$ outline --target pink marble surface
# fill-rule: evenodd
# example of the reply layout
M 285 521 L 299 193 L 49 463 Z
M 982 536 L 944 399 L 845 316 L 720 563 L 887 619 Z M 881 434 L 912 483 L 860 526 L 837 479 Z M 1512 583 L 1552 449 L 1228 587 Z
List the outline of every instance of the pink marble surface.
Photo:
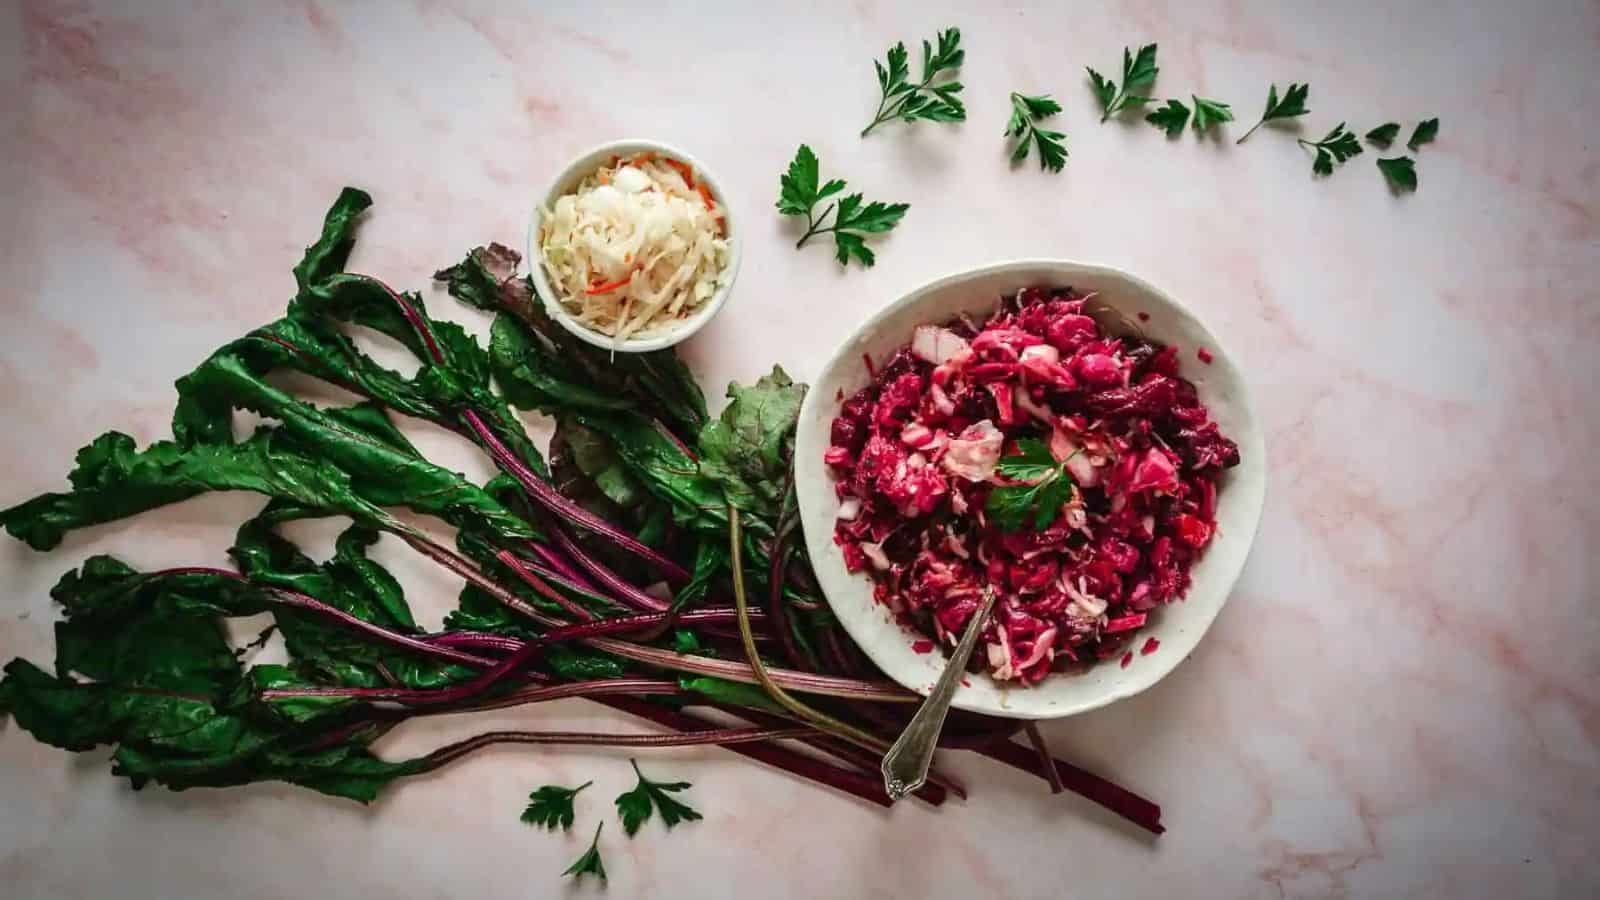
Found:
M 642 134 L 687 147 L 718 171 L 747 229 L 745 268 L 732 304 L 686 352 L 708 385 L 753 376 L 774 362 L 808 377 L 854 321 L 913 286 L 951 270 L 1007 257 L 1061 256 L 1125 267 L 1174 292 L 1209 320 L 1246 367 L 1269 435 L 1271 480 L 1263 530 L 1233 601 L 1191 660 L 1148 694 L 1045 729 L 1061 753 L 1162 801 L 1169 834 L 1149 842 L 1077 799 L 1049 797 L 1031 779 L 968 757 L 951 761 L 975 796 L 937 812 L 909 804 L 885 814 L 713 750 L 662 753 L 651 768 L 690 780 L 706 821 L 625 841 L 612 822 L 605 845 L 611 896 L 1593 897 L 1600 888 L 1600 589 L 1592 551 L 1600 542 L 1600 403 L 1600 282 L 1599 7 L 1586 3 L 1115 3 L 1104 8 L 972 10 L 865 2 L 783 14 L 735 3 L 695 16 L 649 4 L 631 12 L 466 3 L 11 3 L 0 14 L 0 255 L 4 502 L 58 485 L 74 448 L 113 425 L 146 440 L 165 435 L 174 379 L 220 343 L 278 314 L 293 286 L 288 271 L 340 184 L 364 185 L 378 198 L 355 265 L 409 287 L 477 241 L 521 239 L 532 191 L 569 156 L 603 139 Z M 621 755 L 491 752 L 361 809 L 279 786 L 204 793 L 129 792 L 98 756 L 75 759 L 0 725 L 0 880 L 8 897 L 538 896 L 572 891 L 555 874 L 581 850 L 580 838 L 536 834 L 515 821 L 522 795 L 542 782 L 597 779 L 579 814 L 590 823 L 630 781 Z M 1242 147 L 1095 122 L 1081 66 L 1111 67 L 1124 43 L 1161 42 L 1161 93 L 1217 96 L 1253 115 L 1270 80 L 1312 83 L 1310 131 L 1440 115 L 1441 139 L 1420 153 L 1418 194 L 1391 197 L 1367 154 L 1321 184 L 1289 135 L 1260 132 Z M 50 556 L 0 542 L 0 657 L 50 658 L 49 583 L 89 553 L 114 551 L 139 564 L 220 561 L 233 525 L 258 501 L 220 496 L 75 536 Z M 873 270 L 840 273 L 823 247 L 794 252 L 792 227 L 771 212 L 777 175 L 801 140 L 869 196 L 913 203 Z M 856 139 L 876 97 L 868 62 L 896 38 L 917 39 L 950 22 L 965 26 L 970 122 L 960 127 L 893 127 Z M 1007 168 L 999 135 L 1013 87 L 1062 97 L 1072 156 L 1062 176 Z M 576 701 L 504 715 L 540 727 L 638 728 Z M 394 555 L 427 615 L 438 616 L 455 587 Z M 395 753 L 438 742 L 438 732 L 400 736 Z

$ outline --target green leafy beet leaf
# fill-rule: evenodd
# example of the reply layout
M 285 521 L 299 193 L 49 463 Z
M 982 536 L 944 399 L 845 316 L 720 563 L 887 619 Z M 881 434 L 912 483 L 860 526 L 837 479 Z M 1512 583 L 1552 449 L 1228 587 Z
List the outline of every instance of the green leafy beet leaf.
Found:
M 699 463 L 678 444 L 641 416 L 630 414 L 580 414 L 573 417 L 575 423 L 605 437 L 618 457 L 646 490 L 670 506 L 675 520 L 679 525 L 725 538 L 727 501 L 721 485 L 708 474 L 703 474 Z
M 557 827 L 569 832 L 575 820 L 574 797 L 593 782 L 586 782 L 575 788 L 552 785 L 542 786 L 529 795 L 529 803 L 520 818 L 522 822 L 554 831 Z
M 534 537 L 532 526 L 461 476 L 412 453 L 405 452 L 270 385 L 242 359 L 224 351 L 178 382 L 180 393 L 211 398 L 279 420 L 284 438 L 326 470 L 346 473 L 351 492 L 362 502 L 371 506 L 404 506 L 420 513 L 434 515 L 460 528 L 479 528 L 507 537 Z
M 697 811 L 669 795 L 691 788 L 691 783 L 684 782 L 664 783 L 651 781 L 640 772 L 636 761 L 630 761 L 638 778 L 638 783 L 634 789 L 618 796 L 615 802 L 625 830 L 630 837 L 635 835 L 641 825 L 650 818 L 653 809 L 659 812 L 663 824 L 669 829 L 682 821 L 693 821 L 703 818 Z
M 94 619 L 115 622 L 146 614 L 165 616 L 249 616 L 265 611 L 268 605 L 258 588 L 228 576 L 206 572 L 184 572 L 154 576 L 137 571 L 111 556 L 97 555 L 86 560 L 80 569 L 66 572 L 51 591 L 51 598 L 62 606 L 67 618 L 74 620 Z
M 702 537 L 697 544 L 690 580 L 679 587 L 673 596 L 674 609 L 687 609 L 699 604 L 706 598 L 712 585 L 723 572 L 727 571 L 730 561 L 728 548 L 725 541 L 718 540 L 714 535 Z
M 696 693 L 715 703 L 747 707 L 784 715 L 787 711 L 778 704 L 758 686 L 736 682 L 710 676 L 680 677 L 680 686 Z
M 43 494 L 0 513 L 0 521 L 12 535 L 43 551 L 56 546 L 68 531 L 123 518 L 211 491 L 226 490 L 251 491 L 303 505 L 338 511 L 364 521 L 382 521 L 384 512 L 358 495 L 347 473 L 326 463 L 312 461 L 293 447 L 287 447 L 277 431 L 262 431 L 239 444 L 203 445 L 185 448 L 171 442 L 158 442 L 139 452 L 129 436 L 110 431 L 79 451 L 77 467 L 70 474 L 71 492 Z
M 558 426 L 562 433 L 562 439 L 570 450 L 574 463 L 610 501 L 622 507 L 638 506 L 645 498 L 644 490 L 606 439 L 598 433 L 568 420 L 560 420 Z
M 389 572 L 365 554 L 378 534 L 357 524 L 338 536 L 334 558 L 318 565 L 274 529 L 285 518 L 269 507 L 267 513 L 242 525 L 230 553 L 242 572 L 255 583 L 280 587 L 306 594 L 357 618 L 391 630 L 414 631 L 416 626 L 400 585 Z M 296 671 L 327 681 L 349 686 L 376 687 L 393 682 L 417 689 L 437 688 L 472 677 L 474 670 L 373 641 L 319 613 L 282 605 L 272 609 Z
M 721 487 L 729 503 L 774 523 L 790 488 L 789 473 L 792 443 L 806 386 L 794 383 L 781 368 L 776 368 L 750 388 L 734 384 L 727 389 L 731 401 L 718 420 L 705 428 L 700 437 L 701 471 Z
M 294 269 L 297 284 L 302 291 L 343 270 L 354 243 L 353 233 L 357 217 L 372 205 L 372 198 L 366 191 L 346 186 L 326 214 L 322 233 L 318 240 L 307 248 L 303 259 Z
M 509 248 L 495 244 L 474 249 L 461 263 L 434 274 L 436 279 L 446 282 L 450 294 L 462 302 L 509 316 L 503 326 L 499 321 L 491 335 L 490 357 L 494 376 L 514 406 L 551 412 L 576 408 L 596 410 L 634 409 L 659 419 L 686 435 L 696 433 L 707 418 L 705 399 L 691 373 L 671 349 L 640 354 L 613 355 L 580 341 L 550 319 L 534 296 L 530 280 L 515 275 L 520 256 Z
M 573 409 L 596 411 L 621 411 L 636 408 L 636 401 L 626 395 L 571 381 L 565 377 L 574 371 L 570 365 L 562 365 L 558 358 L 539 349 L 517 321 L 504 314 L 496 318 L 491 331 L 490 356 L 495 378 L 511 404 L 521 409 L 537 409 L 552 416 Z
M 562 643 L 545 648 L 543 663 L 550 671 L 566 680 L 579 681 L 619 678 L 627 674 L 626 668 L 618 657 L 600 653 L 573 649 Z

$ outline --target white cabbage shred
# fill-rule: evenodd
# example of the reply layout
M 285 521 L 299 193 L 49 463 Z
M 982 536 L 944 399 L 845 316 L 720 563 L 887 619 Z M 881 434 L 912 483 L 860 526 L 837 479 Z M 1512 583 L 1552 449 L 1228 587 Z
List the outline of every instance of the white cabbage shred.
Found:
M 538 240 L 545 271 L 564 308 L 586 327 L 621 340 L 662 333 L 712 298 L 730 257 L 722 212 L 688 166 L 648 152 L 626 159 L 615 159 L 584 179 L 575 190 L 544 209 Z

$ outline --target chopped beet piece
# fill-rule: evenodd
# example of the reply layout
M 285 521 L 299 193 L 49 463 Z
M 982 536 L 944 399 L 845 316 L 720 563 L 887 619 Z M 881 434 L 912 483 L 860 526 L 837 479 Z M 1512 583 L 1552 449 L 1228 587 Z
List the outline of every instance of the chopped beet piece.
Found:
M 912 649 L 915 653 L 922 654 L 930 653 L 934 650 L 935 646 L 932 641 L 925 639 L 920 639 L 913 642 Z
M 1197 349 L 1197 357 L 1202 363 L 1209 364 L 1213 362 L 1213 355 L 1208 349 L 1202 346 Z
M 1146 640 L 1140 651 L 1140 655 L 1149 655 L 1159 649 L 1160 642 L 1156 637 L 1151 637 Z

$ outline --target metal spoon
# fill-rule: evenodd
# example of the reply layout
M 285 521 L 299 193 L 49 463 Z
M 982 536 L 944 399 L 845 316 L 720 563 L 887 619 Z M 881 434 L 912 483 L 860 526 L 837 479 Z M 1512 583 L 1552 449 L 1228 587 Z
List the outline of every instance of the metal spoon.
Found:
M 967 662 L 976 644 L 979 633 L 990 615 L 997 596 L 992 589 L 986 589 L 982 605 L 972 617 L 937 683 L 901 734 L 883 757 L 881 768 L 886 792 L 891 801 L 896 801 L 917 790 L 926 782 L 937 742 L 956 690 L 966 670 Z

